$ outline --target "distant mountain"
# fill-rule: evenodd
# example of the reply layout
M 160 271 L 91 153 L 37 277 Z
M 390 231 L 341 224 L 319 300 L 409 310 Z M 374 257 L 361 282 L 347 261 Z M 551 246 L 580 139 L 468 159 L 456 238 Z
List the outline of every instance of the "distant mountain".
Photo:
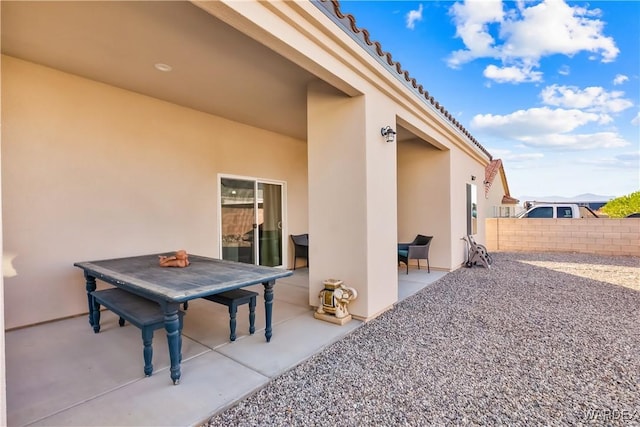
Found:
M 527 196 L 527 195 L 515 197 L 522 202 L 527 201 L 554 202 L 568 202 L 566 203 L 575 202 L 605 202 L 615 198 L 615 196 L 606 196 L 598 195 L 590 193 L 586 193 L 571 197 L 555 196 Z

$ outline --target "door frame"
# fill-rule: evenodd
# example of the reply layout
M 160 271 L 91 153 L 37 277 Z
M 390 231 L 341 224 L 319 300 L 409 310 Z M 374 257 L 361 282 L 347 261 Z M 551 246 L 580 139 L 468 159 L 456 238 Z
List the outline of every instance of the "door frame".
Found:
M 220 260 L 223 255 L 222 242 L 222 186 L 221 181 L 223 178 L 249 181 L 254 181 L 255 194 L 257 195 L 257 183 L 280 185 L 282 189 L 281 205 L 282 219 L 282 264 L 273 268 L 287 269 L 289 254 L 289 240 L 287 210 L 287 185 L 286 181 L 249 176 L 231 174 L 217 173 L 217 213 L 218 247 Z M 259 261 L 259 239 L 258 244 L 254 246 L 254 259 L 257 266 Z M 257 218 L 258 212 L 256 208 L 255 213 L 255 219 L 257 224 Z M 254 202 L 257 207 L 257 197 Z

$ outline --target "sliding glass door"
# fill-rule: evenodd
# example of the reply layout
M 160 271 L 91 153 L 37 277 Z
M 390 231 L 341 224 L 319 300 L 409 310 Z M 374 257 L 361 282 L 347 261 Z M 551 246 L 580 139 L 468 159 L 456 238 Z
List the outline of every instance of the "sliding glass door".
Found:
M 259 265 L 270 266 L 282 266 L 282 185 L 278 184 L 264 183 L 258 182 L 257 214 L 260 221 L 258 228 L 259 230 L 259 239 L 257 247 Z
M 267 266 L 281 266 L 283 261 L 282 257 L 283 249 L 282 217 L 283 209 L 283 184 L 267 182 L 251 179 L 222 177 L 220 181 L 221 195 L 221 217 L 222 259 Z

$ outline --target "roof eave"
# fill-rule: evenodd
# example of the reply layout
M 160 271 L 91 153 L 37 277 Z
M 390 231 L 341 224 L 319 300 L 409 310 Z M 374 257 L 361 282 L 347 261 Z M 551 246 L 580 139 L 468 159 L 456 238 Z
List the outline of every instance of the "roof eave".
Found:
M 403 70 L 400 63 L 393 60 L 390 53 L 383 51 L 381 44 L 370 39 L 368 30 L 357 28 L 355 17 L 349 14 L 343 14 L 338 0 L 309 0 L 320 10 L 386 69 L 418 98 L 432 112 L 441 119 L 456 134 L 469 145 L 482 153 L 491 161 L 493 157 L 485 147 L 457 120 L 420 84 L 411 76 L 407 70 Z

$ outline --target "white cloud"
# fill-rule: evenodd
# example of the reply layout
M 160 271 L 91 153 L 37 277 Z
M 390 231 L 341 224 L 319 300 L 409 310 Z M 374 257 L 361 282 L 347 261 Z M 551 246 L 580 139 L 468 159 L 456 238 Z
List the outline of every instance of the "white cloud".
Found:
M 524 153 L 516 154 L 514 153 L 507 156 L 505 156 L 505 160 L 507 160 L 510 162 L 521 162 L 533 160 L 538 160 L 544 157 L 544 153 Z
M 519 141 L 528 147 L 534 147 L 552 150 L 563 150 L 567 151 L 623 147 L 630 144 L 616 132 L 603 132 L 584 134 L 576 134 L 570 133 L 579 127 L 591 123 L 606 123 L 609 116 L 586 112 L 576 109 L 553 109 L 544 107 L 517 111 L 507 115 L 476 115 L 471 122 L 472 127 L 490 136 Z
M 558 133 L 564 133 L 572 131 L 578 127 L 593 122 L 597 122 L 600 118 L 598 114 L 588 113 L 576 109 L 568 110 L 543 107 L 520 110 L 507 115 L 497 115 L 487 114 L 474 116 L 471 122 L 471 126 L 491 134 L 522 141 L 526 141 L 529 136 L 537 136 Z
M 617 91 L 607 92 L 603 87 L 589 87 L 581 89 L 571 86 L 550 85 L 541 91 L 540 96 L 545 104 L 559 107 L 583 109 L 588 112 L 617 113 L 633 106 L 633 102 L 623 98 L 625 92 Z
M 616 75 L 613 81 L 614 86 L 615 85 L 619 85 L 624 83 L 624 82 L 629 80 L 628 76 L 620 74 L 619 74 L 617 75 Z
M 484 76 L 491 80 L 501 83 L 511 82 L 511 83 L 534 82 L 538 82 L 542 80 L 542 73 L 537 71 L 532 71 L 530 67 L 522 68 L 515 66 L 504 67 L 500 68 L 492 64 L 486 67 L 483 73 Z
M 599 117 L 598 124 L 603 125 L 611 123 L 615 122 L 614 121 L 613 117 L 607 114 L 600 114 Z
M 592 52 L 601 56 L 603 62 L 610 62 L 616 58 L 619 52 L 612 38 L 603 36 L 604 22 L 594 18 L 599 16 L 599 10 L 590 10 L 576 6 L 571 7 L 563 1 L 553 0 L 546 0 L 541 3 L 521 10 L 521 19 L 514 19 L 504 22 L 501 28 L 501 34 L 506 40 L 503 53 L 508 56 L 537 59 L 543 56 L 557 54 L 562 54 L 570 56 L 582 51 Z
M 591 134 L 550 134 L 540 138 L 532 138 L 525 142 L 528 146 L 535 147 L 566 151 L 577 150 L 588 150 L 605 148 L 609 149 L 623 147 L 630 144 L 615 132 L 601 132 Z
M 611 62 L 617 57 L 619 50 L 612 38 L 603 35 L 604 23 L 598 19 L 600 11 L 596 9 L 591 10 L 577 6 L 571 7 L 562 0 L 545 0 L 528 8 L 525 1 L 516 2 L 517 8 L 512 8 L 505 12 L 501 1 L 494 0 L 482 1 L 466 0 L 462 3 L 455 3 L 450 10 L 457 28 L 456 35 L 462 39 L 466 49 L 452 52 L 448 60 L 448 65 L 453 68 L 458 68 L 463 64 L 478 58 L 494 58 L 501 61 L 502 68 L 515 67 L 522 69 L 531 69 L 539 66 L 540 58 L 557 54 L 572 56 L 580 52 L 590 52 L 595 59 L 600 58 L 602 62 Z M 501 81 L 519 82 L 519 80 L 506 80 Z M 496 34 L 500 38 L 496 40 L 492 34 Z
M 515 163 L 521 163 L 544 158 L 544 154 L 539 152 L 531 153 L 515 153 L 510 150 L 501 149 L 497 148 L 493 148 L 488 150 L 493 154 L 494 158 L 499 158 L 506 162 L 510 164 Z
M 412 29 L 416 28 L 415 27 L 415 23 L 422 20 L 423 5 L 421 4 L 420 4 L 417 10 L 412 10 L 407 13 L 406 18 L 406 24 L 407 28 Z
M 462 39 L 467 49 L 453 52 L 448 62 L 452 68 L 456 68 L 465 63 L 480 57 L 495 57 L 499 55 L 499 50 L 495 49 L 494 45 L 495 41 L 488 31 L 488 23 L 501 22 L 504 16 L 501 0 L 488 0 L 480 2 L 475 1 L 460 3 L 456 3 L 451 7 L 450 12 L 453 15 L 456 26 L 456 35 Z
M 640 152 L 631 152 L 629 153 L 624 153 L 613 157 L 593 159 L 581 159 L 577 161 L 578 163 L 585 164 L 601 168 L 612 169 L 638 169 L 640 166 Z
M 559 68 L 558 73 L 561 75 L 566 76 L 570 74 L 570 68 L 568 65 L 564 65 Z
M 636 126 L 640 126 L 640 112 L 638 112 L 635 117 L 631 120 L 631 124 Z
M 633 169 L 640 170 L 640 152 L 636 151 L 636 152 L 623 153 L 614 157 L 616 162 L 614 166 Z

